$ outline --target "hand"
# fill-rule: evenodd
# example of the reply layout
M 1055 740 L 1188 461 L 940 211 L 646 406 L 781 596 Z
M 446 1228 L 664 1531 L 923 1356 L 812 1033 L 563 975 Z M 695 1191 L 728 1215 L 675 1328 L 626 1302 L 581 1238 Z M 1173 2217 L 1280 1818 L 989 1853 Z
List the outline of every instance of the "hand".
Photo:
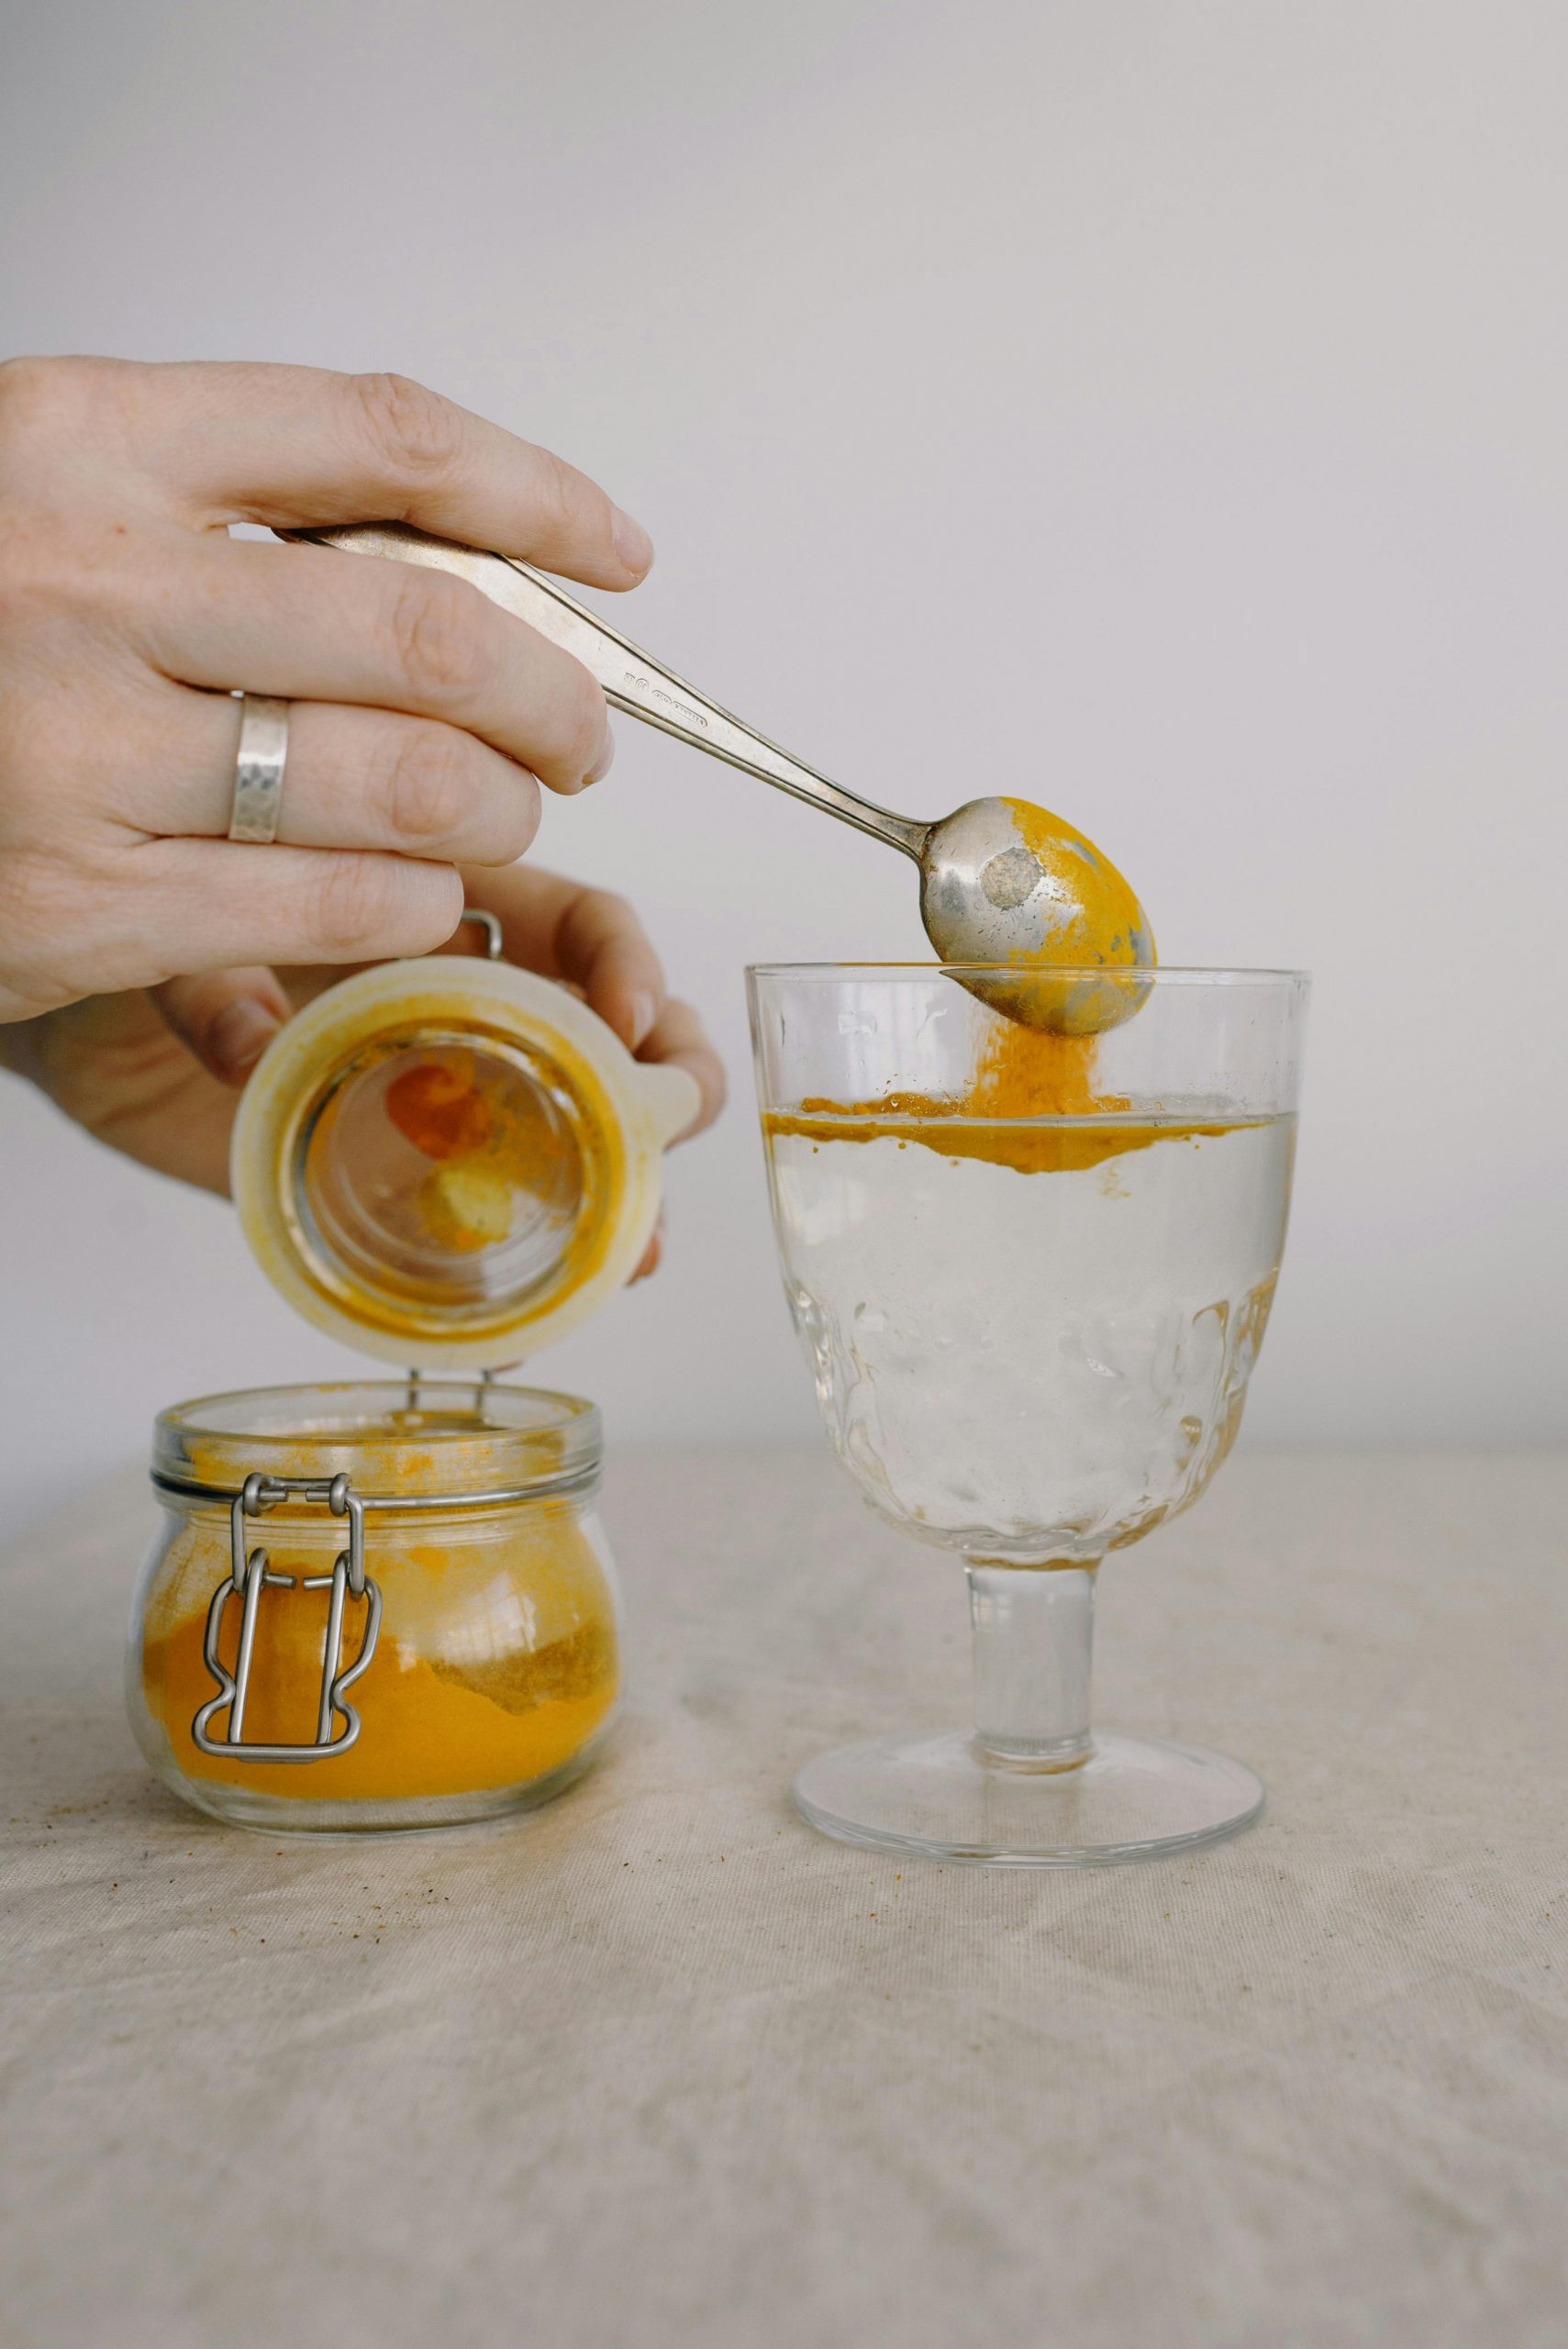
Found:
M 295 526 L 392 518 L 492 547 L 603 588 L 634 586 L 652 559 L 646 533 L 573 467 L 404 379 L 263 365 L 153 365 L 72 358 L 0 366 L 0 1023 L 236 964 L 346 964 L 431 950 L 451 935 L 464 897 L 457 865 L 508 866 L 534 837 L 540 783 L 570 793 L 606 772 L 611 749 L 601 690 L 579 663 L 452 575 L 311 547 L 231 540 L 230 522 Z M 233 687 L 294 701 L 279 841 L 263 847 L 227 841 L 239 718 Z M 129 1044 L 125 1002 L 84 1012 L 77 1032 Z
M 63 1111 L 99 1140 L 162 1173 L 226 1196 L 229 1139 L 239 1087 L 216 1073 L 211 1036 L 236 1019 L 260 1021 L 269 1038 L 288 1012 L 344 974 L 340 968 L 316 966 L 277 975 L 265 969 L 224 971 L 186 984 L 176 1004 L 178 1032 L 148 991 L 90 997 L 0 1030 L 0 1058 L 38 1083 Z M 618 896 L 521 864 L 501 872 L 467 871 L 468 901 L 499 916 L 507 959 L 572 986 L 642 1061 L 684 1065 L 698 1082 L 702 1107 L 687 1135 L 702 1130 L 717 1116 L 725 1097 L 725 1073 L 695 1010 L 668 996 L 661 966 L 634 911 Z M 662 1244 L 656 1236 L 637 1276 L 654 1269 Z M 473 932 L 465 927 L 448 950 L 466 952 Z

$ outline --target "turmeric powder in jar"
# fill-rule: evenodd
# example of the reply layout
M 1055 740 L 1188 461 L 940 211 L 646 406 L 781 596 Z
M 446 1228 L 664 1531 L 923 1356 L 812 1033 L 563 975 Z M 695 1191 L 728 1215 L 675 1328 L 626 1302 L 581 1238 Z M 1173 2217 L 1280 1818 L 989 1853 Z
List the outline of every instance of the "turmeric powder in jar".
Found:
M 157 1419 L 151 1475 L 163 1513 L 135 1600 L 128 1674 L 131 1722 L 149 1763 L 177 1793 L 220 1819 L 269 1831 L 424 1828 L 493 1816 L 549 1799 L 588 1765 L 610 1721 L 620 1681 L 615 1570 L 594 1507 L 602 1471 L 599 1414 L 579 1398 L 498 1384 L 413 1379 L 251 1390 L 174 1407 Z

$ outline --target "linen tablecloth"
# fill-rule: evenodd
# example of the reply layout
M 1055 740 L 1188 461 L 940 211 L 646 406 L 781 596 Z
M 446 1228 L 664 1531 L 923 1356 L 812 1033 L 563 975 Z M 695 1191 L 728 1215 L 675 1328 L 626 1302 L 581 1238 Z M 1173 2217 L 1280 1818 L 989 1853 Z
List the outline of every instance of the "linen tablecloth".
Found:
M 1238 1458 L 1193 1515 L 1111 1563 L 1103 1579 L 1098 1710 L 1106 1722 L 1218 1744 L 1262 1770 L 1271 1807 L 1252 1832 L 1187 1859 L 1089 1871 L 996 1872 L 887 1860 L 816 1838 L 788 1806 L 791 1773 L 823 1744 L 889 1727 L 957 1722 L 968 1695 L 962 1574 L 871 1519 L 825 1456 L 712 1453 L 621 1457 L 607 1505 L 629 1597 L 635 1690 L 614 1755 L 556 1806 L 506 1826 L 400 1840 L 285 1841 L 228 1831 L 184 1809 L 144 1775 L 123 1723 L 118 1651 L 151 1504 L 140 1477 L 121 1476 L 13 1549 L 1 1571 L 0 2333 L 12 2349 L 328 2348 L 870 2349 L 1560 2349 L 1568 2337 L 1568 1593 L 1562 1575 L 1568 1467 L 1545 1458 Z

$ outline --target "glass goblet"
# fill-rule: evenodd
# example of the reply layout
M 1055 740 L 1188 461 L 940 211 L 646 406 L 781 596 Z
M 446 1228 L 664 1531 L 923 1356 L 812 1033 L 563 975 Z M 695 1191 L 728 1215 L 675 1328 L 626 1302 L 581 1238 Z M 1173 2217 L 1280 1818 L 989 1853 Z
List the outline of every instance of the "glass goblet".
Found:
M 1243 1765 L 1195 1747 L 1091 1732 L 1089 1698 L 1094 1598 L 1099 1563 L 1198 1497 L 1234 1442 L 1272 1301 L 1286 1229 L 1307 981 L 1296 972 L 1184 970 L 1051 972 L 1062 1007 L 1089 1003 L 1097 1035 L 1036 1041 L 985 1007 L 984 970 L 919 965 L 765 965 L 748 973 L 756 1072 L 774 1221 L 788 1299 L 834 1450 L 879 1515 L 964 1559 L 970 1589 L 975 1702 L 974 1729 L 873 1739 L 817 1756 L 800 1773 L 795 1795 L 806 1820 L 841 1841 L 948 1859 L 1045 1865 L 1132 1859 L 1216 1840 L 1250 1823 L 1262 1805 L 1262 1784 Z M 1044 1074 L 1007 1086 L 984 1075 L 1034 1053 Z

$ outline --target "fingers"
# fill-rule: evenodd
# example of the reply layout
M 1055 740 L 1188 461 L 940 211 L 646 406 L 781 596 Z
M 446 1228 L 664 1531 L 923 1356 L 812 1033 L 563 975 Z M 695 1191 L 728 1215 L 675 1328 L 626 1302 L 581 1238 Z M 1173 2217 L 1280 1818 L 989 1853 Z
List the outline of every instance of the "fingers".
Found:
M 636 1055 L 644 1062 L 686 1068 L 698 1085 L 702 1102 L 695 1119 L 673 1139 L 678 1141 L 690 1139 L 714 1123 L 725 1105 L 728 1088 L 726 1072 L 696 1009 L 681 1000 L 668 1000 Z
M 470 899 L 499 916 L 507 956 L 524 966 L 578 987 L 591 1007 L 631 1051 L 637 1051 L 651 1030 L 665 1002 L 665 981 L 659 960 L 633 908 L 619 896 L 528 866 L 499 873 L 468 873 Z
M 652 562 L 652 546 L 642 528 L 578 469 L 407 378 L 393 373 L 348 374 L 295 366 L 207 363 L 137 370 L 143 439 L 161 480 L 206 519 L 248 519 L 274 526 L 394 519 L 529 560 L 573 579 L 616 591 L 635 585 Z
M 556 926 L 553 946 L 562 978 L 581 987 L 588 1004 L 631 1051 L 637 1052 L 653 1030 L 665 1003 L 666 988 L 662 965 L 631 906 L 612 892 L 582 888 L 573 896 Z
M 717 1118 L 727 1096 L 727 1075 L 699 1015 L 691 1006 L 667 997 L 663 971 L 632 907 L 617 896 L 527 864 L 498 871 L 468 870 L 464 874 L 468 902 L 492 911 L 501 919 L 505 951 L 511 961 L 580 988 L 589 1004 L 643 1061 L 673 1063 L 688 1069 L 699 1087 L 701 1108 L 680 1140 L 703 1130 Z
M 559 791 L 573 792 L 606 771 L 613 750 L 601 688 L 581 664 L 453 573 L 410 564 L 350 559 L 330 549 L 221 540 L 181 548 L 132 621 L 146 656 L 163 674 L 193 685 L 388 709 L 428 718 L 474 734 Z
M 666 1220 L 664 1210 L 661 1208 L 657 1223 L 642 1257 L 630 1276 L 628 1286 L 632 1286 L 653 1274 L 659 1267 L 662 1260 L 666 1236 Z
M 291 1013 L 290 1003 L 277 977 L 266 967 L 206 972 L 171 980 L 151 990 L 152 999 L 169 1027 L 210 1074 L 238 1089 Z
M 431 952 L 451 937 L 463 907 L 463 885 L 454 867 L 409 858 L 169 838 L 139 844 L 128 856 L 133 885 L 119 893 L 95 948 L 102 988 L 153 986 L 173 977 L 272 963 L 288 966 L 362 963 Z
M 444 861 L 506 865 L 526 853 L 539 821 L 539 788 L 532 774 L 458 728 L 390 712 L 298 700 L 292 705 L 277 841 L 290 846 L 387 852 Z M 183 692 L 158 711 L 160 756 L 146 764 L 144 785 L 128 777 L 120 784 L 117 814 L 150 834 L 224 838 L 230 818 L 240 707 L 230 696 Z

